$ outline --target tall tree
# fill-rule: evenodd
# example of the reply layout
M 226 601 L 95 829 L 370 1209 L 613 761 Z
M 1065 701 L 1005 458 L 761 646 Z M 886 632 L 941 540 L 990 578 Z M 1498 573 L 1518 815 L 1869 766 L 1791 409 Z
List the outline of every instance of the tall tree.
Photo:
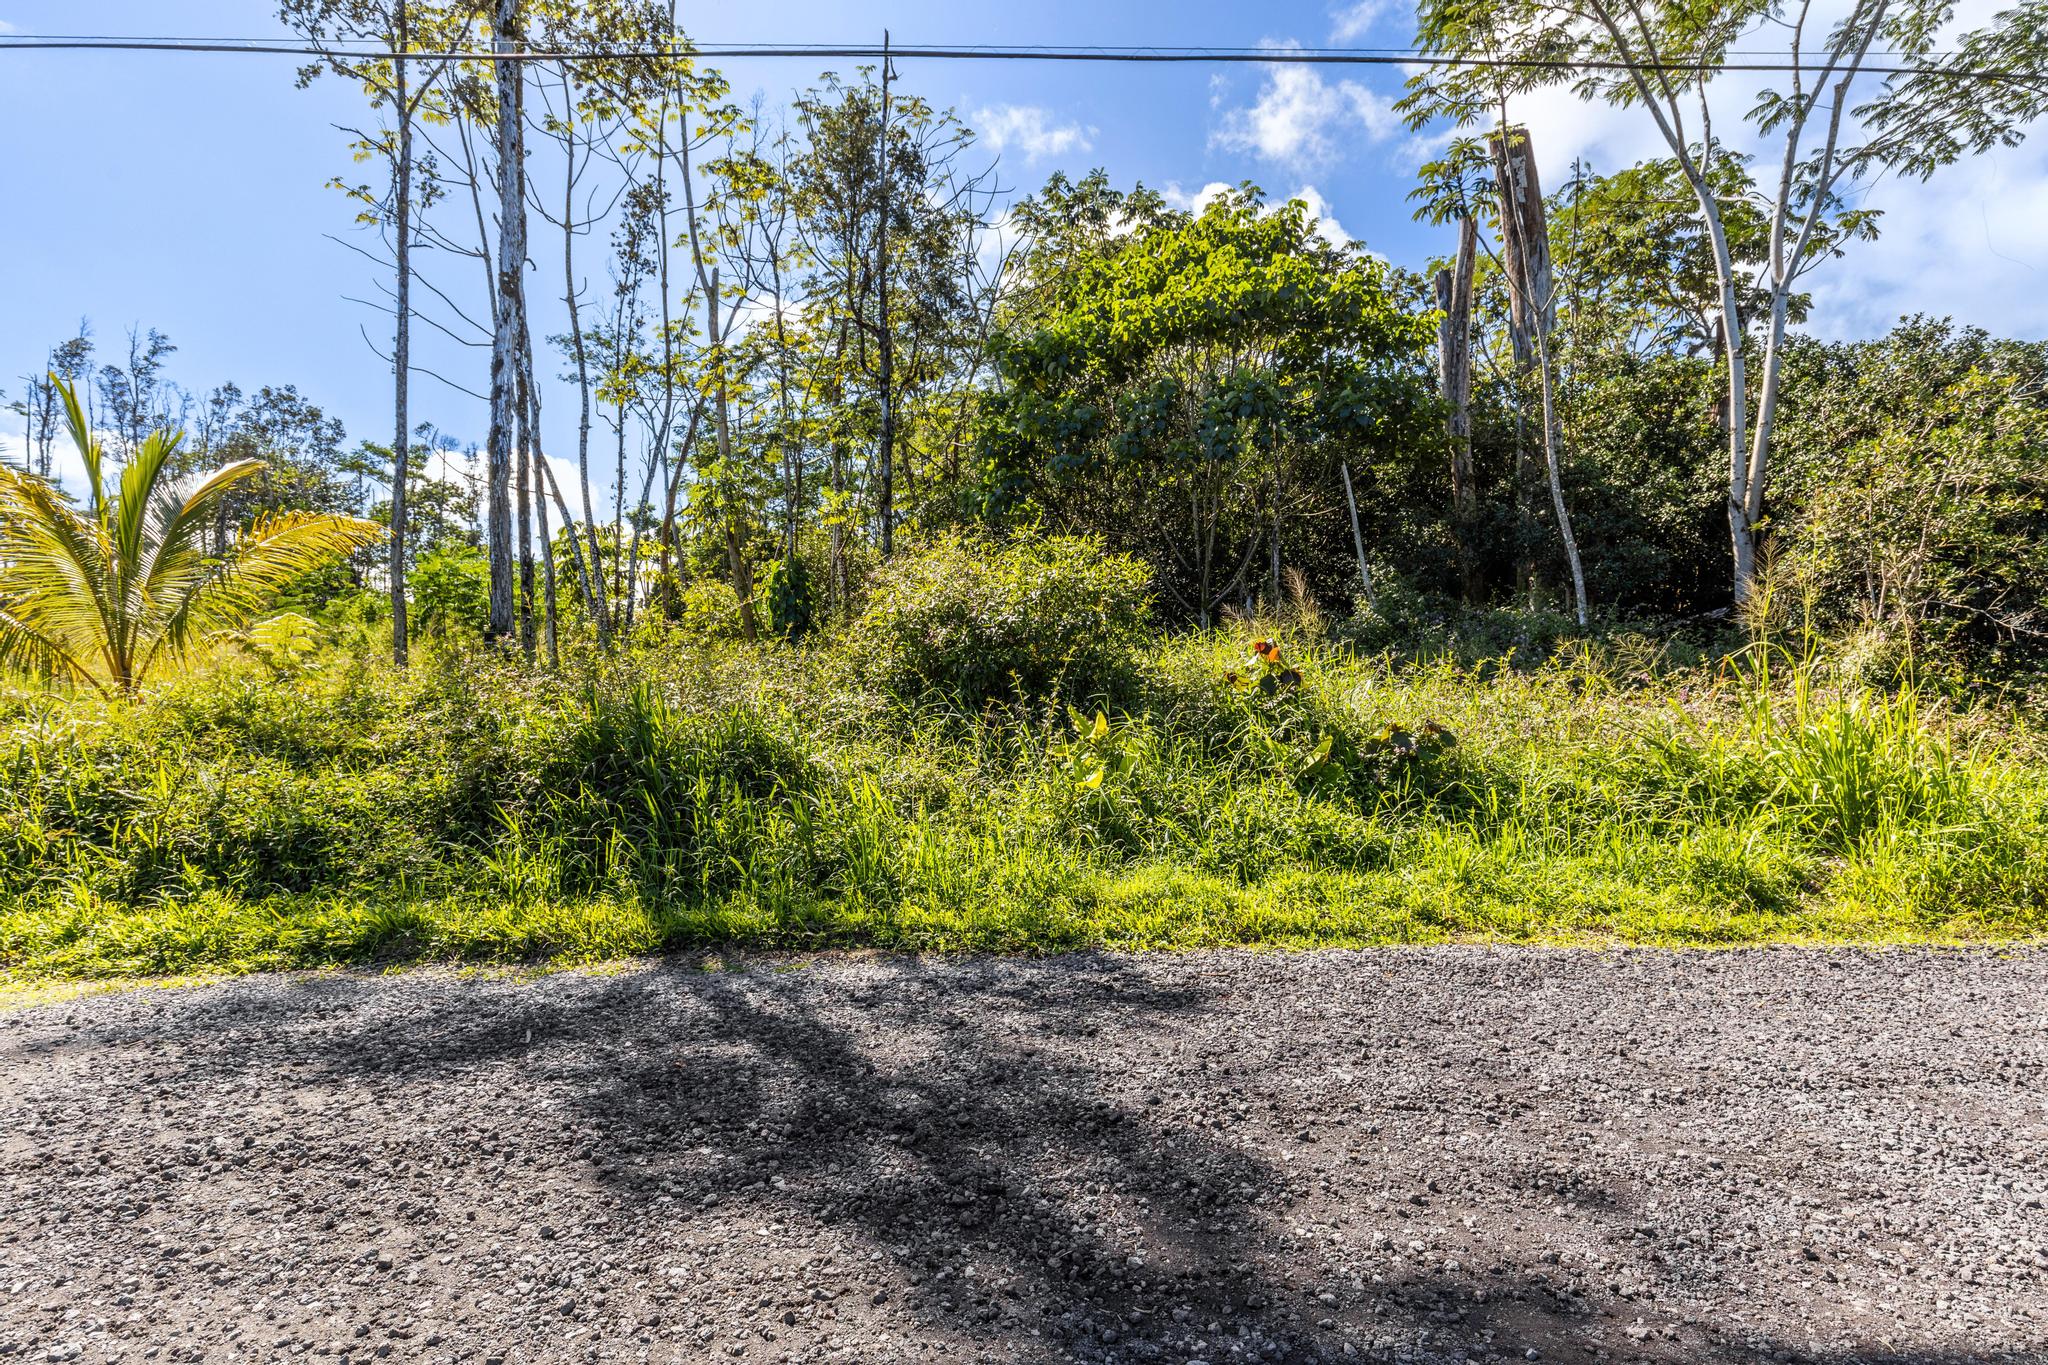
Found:
M 489 396 L 490 422 L 487 444 L 487 505 L 490 594 L 489 639 L 503 641 L 515 630 L 511 490 L 514 439 L 520 420 L 518 373 L 519 331 L 527 256 L 524 91 L 524 64 L 515 58 L 525 45 L 525 0 L 497 0 L 493 28 L 493 48 L 496 55 L 496 140 L 499 212 Z
M 424 36 L 435 46 L 456 46 L 467 39 L 472 20 L 430 0 L 279 0 L 279 18 L 310 41 L 323 55 L 298 73 L 303 87 L 328 70 L 360 83 L 374 110 L 387 114 L 389 127 L 355 131 L 354 148 L 359 157 L 379 157 L 389 166 L 387 187 L 343 186 L 365 206 L 360 220 L 389 228 L 393 273 L 393 426 L 388 584 L 394 662 L 403 668 L 408 658 L 409 638 L 405 567 L 408 561 L 411 448 L 411 399 L 415 213 L 438 193 L 430 177 L 425 187 L 416 184 L 415 134 L 419 120 L 447 63 L 430 64 L 422 78 L 409 55 Z M 372 44 L 383 51 L 367 56 L 351 45 Z
M 1445 423 L 1449 454 L 1453 518 L 1456 533 L 1462 598 L 1469 605 L 1477 605 L 1480 599 L 1476 549 L 1473 543 L 1478 520 L 1479 505 L 1472 446 L 1472 357 L 1471 334 L 1474 281 L 1477 267 L 1477 221 L 1468 213 L 1456 217 L 1457 244 L 1451 265 L 1437 270 L 1433 281 L 1440 315 L 1438 353 L 1440 390 L 1446 407 Z
M 130 328 L 125 363 L 102 364 L 94 381 L 100 404 L 100 419 L 105 422 L 114 438 L 116 453 L 124 458 L 136 452 L 151 431 L 180 424 L 189 413 L 190 397 L 165 375 L 166 361 L 178 348 L 154 326 L 145 331 L 138 326 Z
M 1562 433 L 1550 343 L 1556 326 L 1557 304 L 1547 219 L 1530 137 L 1526 128 L 1503 126 L 1488 138 L 1499 199 L 1504 279 L 1509 285 L 1511 334 L 1521 386 L 1533 374 L 1537 381 L 1546 474 L 1554 514 L 1572 582 L 1575 618 L 1582 629 L 1588 622 L 1588 606 L 1583 565 L 1562 486 Z

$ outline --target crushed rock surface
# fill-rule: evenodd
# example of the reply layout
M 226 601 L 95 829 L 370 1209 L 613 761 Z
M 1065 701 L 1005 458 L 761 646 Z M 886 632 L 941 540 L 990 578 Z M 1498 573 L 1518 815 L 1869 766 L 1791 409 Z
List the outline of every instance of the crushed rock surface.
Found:
M 284 975 L 90 997 L 0 1015 L 0 1361 L 343 1361 L 1158 1362 L 1905 1362 L 2048 1361 L 2048 952 L 1774 950 L 1616 953 L 1453 948 L 1406 951 L 989 958 L 759 958 L 510 979 L 432 973 Z

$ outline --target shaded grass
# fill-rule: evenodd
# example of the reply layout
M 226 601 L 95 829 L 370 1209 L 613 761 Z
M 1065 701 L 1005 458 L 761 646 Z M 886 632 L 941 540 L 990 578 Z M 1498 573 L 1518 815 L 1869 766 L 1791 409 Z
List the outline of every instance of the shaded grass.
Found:
M 728 946 L 1045 952 L 1085 947 L 1362 946 L 1460 941 L 1711 946 L 1766 942 L 1942 943 L 2048 937 L 2048 761 L 2028 724 L 1931 707 L 1915 694 L 1826 690 L 1811 671 L 1623 676 L 1582 653 L 1534 670 L 1409 666 L 1298 647 L 1303 687 L 1271 696 L 1225 683 L 1244 664 L 1245 636 L 1226 632 L 1163 643 L 1142 657 L 1143 697 L 1112 720 L 1023 703 L 971 712 L 868 693 L 833 654 L 666 651 L 582 666 L 565 681 L 475 659 L 445 659 L 406 676 L 348 661 L 296 682 L 217 673 L 133 706 L 13 694 L 0 702 L 0 968 L 18 978 L 147 976 L 384 961 L 598 961 L 651 952 Z M 1405 752 L 1387 733 L 1418 733 L 1426 720 L 1449 727 L 1457 744 Z

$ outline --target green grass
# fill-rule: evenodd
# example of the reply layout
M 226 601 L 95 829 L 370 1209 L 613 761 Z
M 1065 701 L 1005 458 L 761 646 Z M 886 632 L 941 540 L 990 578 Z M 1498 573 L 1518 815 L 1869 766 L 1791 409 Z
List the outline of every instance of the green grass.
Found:
M 833 651 L 656 648 L 551 676 L 468 656 L 427 660 L 407 676 L 346 656 L 292 681 L 230 668 L 190 677 L 137 704 L 0 694 L 0 971 L 16 981 L 132 977 L 376 962 L 584 962 L 692 948 L 980 950 L 1357 946 L 1465 941 L 1560 944 L 1937 943 L 2034 940 L 2048 934 L 2048 757 L 2030 725 L 1916 696 L 1829 688 L 1815 670 L 1643 671 L 1576 652 L 1537 669 L 1409 665 L 1292 642 L 1299 691 L 1233 687 L 1251 637 L 1224 631 L 1146 647 L 1101 729 L 1059 705 L 910 702 L 877 691 Z

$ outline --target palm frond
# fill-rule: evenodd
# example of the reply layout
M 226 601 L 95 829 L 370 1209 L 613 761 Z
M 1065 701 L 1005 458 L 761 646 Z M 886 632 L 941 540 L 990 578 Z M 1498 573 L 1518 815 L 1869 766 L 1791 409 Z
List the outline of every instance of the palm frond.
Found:
M 0 596 L 12 602 L 16 617 L 34 622 L 41 633 L 67 636 L 77 650 L 89 635 L 111 635 L 114 624 L 108 548 L 97 525 L 80 516 L 46 481 L 18 471 L 0 468 L 0 564 Z
M 41 630 L 19 610 L 19 603 L 0 600 L 0 666 L 51 677 L 86 683 L 104 692 L 103 687 L 65 643 Z
M 113 510 L 111 524 L 118 562 L 125 567 L 140 567 L 147 551 L 154 506 L 177 488 L 176 482 L 159 487 L 165 468 L 182 440 L 181 435 L 159 430 L 151 434 L 121 472 L 119 499 Z
M 75 385 L 52 372 L 50 378 L 63 399 L 68 432 L 85 465 L 91 497 L 91 509 L 95 517 L 99 516 L 104 505 L 103 463 L 104 447 L 93 432 L 77 396 Z
M 109 496 L 103 453 L 72 387 L 59 378 L 68 423 L 85 465 L 92 500 L 82 511 L 47 480 L 0 464 L 0 664 L 132 691 L 159 656 L 176 656 L 211 628 L 240 623 L 294 577 L 379 540 L 384 529 L 369 521 L 299 512 L 266 515 L 212 560 L 205 555 L 204 532 L 230 491 L 266 468 L 261 460 L 240 460 L 207 474 L 174 479 L 167 474 L 183 436 L 167 431 L 153 432 L 121 471 L 118 488 Z
M 329 560 L 368 547 L 382 538 L 385 528 L 367 520 L 301 512 L 265 515 L 218 560 L 212 562 L 174 597 L 160 598 L 157 637 L 136 671 L 138 676 L 146 672 L 160 651 L 179 655 L 205 632 L 249 614 L 286 583 Z
M 232 463 L 209 474 L 188 476 L 151 492 L 143 554 L 135 567 L 135 575 L 150 599 L 159 602 L 181 600 L 185 592 L 199 580 L 208 566 L 200 547 L 204 529 L 231 488 L 262 473 L 266 465 L 260 460 L 248 459 Z

